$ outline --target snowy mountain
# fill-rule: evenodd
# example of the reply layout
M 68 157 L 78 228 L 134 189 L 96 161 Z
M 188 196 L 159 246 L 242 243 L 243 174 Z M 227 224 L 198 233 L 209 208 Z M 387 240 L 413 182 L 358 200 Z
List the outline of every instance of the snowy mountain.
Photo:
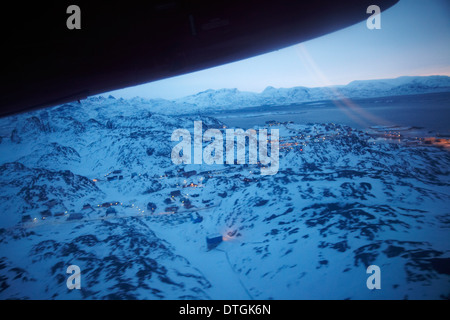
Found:
M 159 99 L 145 99 L 141 97 L 137 97 L 130 99 L 118 99 L 122 106 L 129 106 L 126 110 L 147 109 L 157 113 L 171 115 L 207 114 L 250 107 L 293 105 L 308 102 L 348 98 L 366 98 L 440 92 L 450 92 L 450 76 L 429 76 L 427 77 L 400 77 L 395 79 L 375 80 L 354 81 L 345 86 L 309 88 L 305 87 L 281 88 L 268 87 L 260 93 L 240 91 L 236 88 L 232 89 L 206 90 L 193 95 L 173 100 Z M 115 103 L 115 98 L 111 96 L 107 98 L 100 96 L 88 98 L 86 102 L 100 106 L 105 106 Z
M 224 129 L 224 124 L 214 118 L 203 116 L 174 116 L 159 114 L 154 111 L 167 107 L 220 104 L 233 95 L 233 103 L 255 100 L 276 103 L 318 98 L 320 90 L 303 88 L 283 89 L 268 88 L 261 94 L 241 93 L 236 90 L 207 91 L 177 102 L 153 101 L 141 99 L 90 98 L 84 101 L 0 119 L 0 298 L 47 299 L 402 299 L 437 299 L 450 297 L 450 210 L 450 156 L 448 151 L 422 141 L 414 144 L 400 136 L 390 143 L 377 136 L 337 124 L 317 124 L 269 123 L 267 129 L 280 129 L 280 167 L 277 175 L 260 176 L 260 165 L 174 165 L 170 158 L 172 147 L 171 134 L 177 127 L 193 131 L 193 121 L 203 121 L 203 130 L 214 128 Z M 363 91 L 405 92 L 419 88 L 449 88 L 442 84 L 446 78 L 434 81 L 430 78 L 375 82 L 356 82 L 348 85 L 348 90 Z M 377 264 L 382 272 L 381 291 L 366 288 L 367 266 Z M 81 268 L 81 290 L 68 290 L 66 269 L 71 264 Z M 217 234 L 221 243 L 209 251 L 206 238 Z
M 237 109 L 247 107 L 254 107 L 264 105 L 287 105 L 324 100 L 328 100 L 348 98 L 366 98 L 438 92 L 446 92 L 450 91 L 450 77 L 446 76 L 430 76 L 426 77 L 401 77 L 394 79 L 374 80 L 354 81 L 345 86 L 310 88 L 303 87 L 283 88 L 276 89 L 272 87 L 267 87 L 262 93 L 242 92 L 236 89 L 231 89 L 209 90 L 190 96 L 175 100 L 174 103 L 183 105 L 182 110 L 190 110 L 190 112 L 201 111 L 215 112 L 221 110 Z M 170 110 L 172 106 L 167 103 L 166 108 Z

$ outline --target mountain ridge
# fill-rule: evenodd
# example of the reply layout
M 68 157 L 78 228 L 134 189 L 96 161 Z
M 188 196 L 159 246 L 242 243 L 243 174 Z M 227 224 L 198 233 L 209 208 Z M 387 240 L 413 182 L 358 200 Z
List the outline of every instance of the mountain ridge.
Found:
M 188 114 L 218 111 L 236 110 L 241 108 L 256 107 L 264 105 L 269 106 L 278 106 L 289 105 L 326 100 L 334 100 L 362 98 L 371 98 L 391 96 L 444 92 L 450 92 L 450 77 L 443 75 L 434 75 L 432 76 L 404 76 L 391 79 L 357 80 L 351 82 L 346 85 L 319 87 L 309 87 L 299 86 L 288 88 L 275 88 L 269 85 L 261 92 L 240 91 L 236 88 L 209 89 L 177 99 L 169 99 L 155 98 L 149 99 L 138 97 L 122 100 L 133 105 L 137 104 L 147 106 L 154 112 L 165 114 Z M 97 99 L 111 100 L 112 95 L 107 98 L 101 96 L 87 99 Z

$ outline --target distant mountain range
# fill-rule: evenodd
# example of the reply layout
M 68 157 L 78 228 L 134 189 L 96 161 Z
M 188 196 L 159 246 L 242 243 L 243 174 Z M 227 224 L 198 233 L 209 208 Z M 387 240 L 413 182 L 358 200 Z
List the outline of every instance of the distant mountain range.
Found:
M 187 114 L 201 112 L 211 112 L 225 110 L 229 110 L 266 105 L 286 105 L 325 100 L 333 100 L 347 98 L 369 98 L 389 96 L 418 94 L 450 91 L 450 76 L 405 76 L 393 79 L 367 80 L 358 80 L 342 86 L 307 88 L 308 87 L 276 88 L 270 86 L 260 93 L 239 91 L 235 88 L 231 89 L 207 90 L 196 94 L 173 100 L 157 99 L 146 99 L 138 97 L 126 100 L 122 99 L 121 103 L 143 106 L 148 106 L 151 111 L 166 114 Z M 106 99 L 101 97 L 89 99 Z M 115 99 L 111 95 L 109 99 Z

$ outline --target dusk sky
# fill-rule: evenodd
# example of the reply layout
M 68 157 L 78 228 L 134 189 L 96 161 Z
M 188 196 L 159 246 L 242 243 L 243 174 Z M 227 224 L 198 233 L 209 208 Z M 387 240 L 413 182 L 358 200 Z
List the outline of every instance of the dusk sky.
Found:
M 201 71 L 107 93 L 102 95 L 112 94 L 117 97 L 130 98 L 135 97 L 175 99 L 209 89 L 236 88 L 242 91 L 262 92 L 268 85 L 276 88 L 302 86 L 311 87 L 346 84 L 354 80 L 393 78 L 408 75 L 450 75 L 450 0 L 401 0 L 396 5 L 381 14 L 381 30 L 369 30 L 366 26 L 366 21 L 321 37 L 277 51 L 244 60 Z

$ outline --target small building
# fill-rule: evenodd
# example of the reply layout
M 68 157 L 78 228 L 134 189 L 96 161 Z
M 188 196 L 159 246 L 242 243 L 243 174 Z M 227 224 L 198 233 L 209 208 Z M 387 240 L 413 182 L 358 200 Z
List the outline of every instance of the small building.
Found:
M 151 202 L 150 201 L 147 205 L 147 210 L 152 211 L 150 212 L 155 212 L 156 208 L 157 208 L 156 204 L 155 204 Z
M 181 202 L 184 204 L 182 204 L 185 209 L 189 209 L 194 207 L 191 202 L 190 199 L 186 199 Z
M 101 207 L 108 208 L 112 206 L 122 205 L 121 204 L 119 201 L 112 201 L 110 202 L 106 202 L 101 205 Z
M 116 174 L 121 174 L 122 172 L 122 170 L 115 170 L 111 173 Z
M 81 213 L 71 213 L 68 218 L 67 221 L 80 220 L 84 217 L 83 216 Z
M 90 204 L 84 204 L 82 210 L 93 209 Z
M 181 191 L 179 190 L 173 190 L 175 191 L 171 191 L 170 196 L 171 194 L 171 197 L 181 196 Z
M 184 172 L 181 174 L 185 177 L 190 177 L 195 175 L 198 173 L 194 170 L 186 172 Z
M 45 202 L 47 203 L 43 204 L 49 208 L 51 208 L 58 204 L 58 201 L 56 199 L 52 199 L 52 200 Z
M 117 212 L 115 208 L 111 207 L 109 207 L 106 211 L 106 216 L 110 215 L 111 214 L 117 215 Z
M 193 214 L 191 214 L 190 219 L 191 217 L 191 221 L 195 224 L 200 223 L 203 221 L 203 217 L 201 216 L 197 213 Z
M 170 212 L 174 213 L 178 211 L 178 207 L 176 206 L 172 206 L 170 207 L 166 207 L 165 210 L 166 212 Z
M 223 239 L 222 235 L 212 235 L 214 236 L 210 236 L 206 237 L 207 249 L 210 250 L 211 250 L 217 247 L 223 240 Z
M 40 212 L 42 219 L 45 219 L 52 216 L 51 211 L 49 210 L 43 210 L 45 211 Z
M 189 200 L 186 200 L 183 204 L 184 208 L 186 209 L 190 209 L 195 207 L 194 204 L 193 206 Z

